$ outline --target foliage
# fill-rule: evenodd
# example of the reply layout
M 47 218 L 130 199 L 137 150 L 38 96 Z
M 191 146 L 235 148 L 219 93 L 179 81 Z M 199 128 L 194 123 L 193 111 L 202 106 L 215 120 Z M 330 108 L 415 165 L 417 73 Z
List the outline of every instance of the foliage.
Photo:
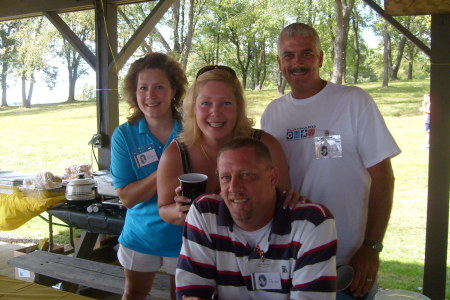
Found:
M 1 68 L 0 79 L 1 83 L 2 95 L 1 106 L 7 106 L 6 91 L 8 87 L 7 79 L 9 74 L 9 70 L 12 65 L 16 63 L 16 42 L 13 36 L 17 30 L 18 25 L 18 21 L 11 21 L 7 22 L 0 23 L 0 58 Z
M 406 39 L 406 44 L 405 53 L 399 53 L 400 49 L 399 46 L 402 39 L 405 39 L 403 35 L 398 32 L 393 26 L 387 25 L 387 32 L 389 39 L 389 44 L 390 62 L 391 69 L 393 64 L 392 60 L 399 55 L 403 55 L 398 75 L 398 79 L 422 79 L 429 76 L 429 58 L 423 53 L 410 41 Z M 430 46 L 430 38 L 431 16 L 410 16 L 408 17 L 393 17 L 395 19 L 426 45 Z M 384 69 L 381 48 L 380 44 L 380 48 L 373 58 L 370 64 L 374 66 L 375 73 L 378 79 L 383 77 Z M 382 28 L 385 21 L 379 17 L 378 17 L 372 21 L 371 27 L 374 33 L 380 36 L 382 33 Z M 409 72 L 409 68 L 411 68 L 411 73 Z
M 119 6 L 118 9 L 119 15 L 121 16 L 118 20 L 118 48 L 121 49 L 128 41 L 132 36 L 133 32 L 137 29 L 145 18 L 151 11 L 157 3 L 156 1 L 149 1 L 144 3 Z M 159 29 L 161 25 L 161 21 L 148 37 L 147 37 L 142 45 L 137 50 L 134 56 L 138 57 L 143 55 L 148 52 L 155 51 L 160 51 L 169 52 L 170 48 L 165 46 L 167 42 L 161 34 Z M 161 42 L 164 46 L 159 47 L 154 44 Z M 133 57 L 132 60 L 136 60 Z
M 150 51 L 159 51 L 173 54 L 185 67 L 190 79 L 204 64 L 225 64 L 235 68 L 246 87 L 257 90 L 285 84 L 279 73 L 276 58 L 276 41 L 278 34 L 283 27 L 292 22 L 303 22 L 311 25 L 318 31 L 325 55 L 321 75 L 325 80 L 331 80 L 334 68 L 334 46 L 339 28 L 336 22 L 338 16 L 334 1 L 308 0 L 288 0 L 284 1 L 264 0 L 181 0 L 175 2 L 119 73 L 120 78 L 132 61 Z M 62 61 L 56 57 L 63 58 L 69 74 L 69 98 L 79 94 L 75 87 L 75 81 L 87 71 L 87 65 L 67 42 L 61 42 L 60 36 L 45 17 L 17 20 L 13 42 L 16 46 L 16 55 L 0 57 L 0 60 L 6 61 L 16 78 L 23 75 L 29 85 L 36 73 L 45 73 L 50 76 L 45 77 L 50 86 L 57 77 L 55 66 L 60 65 Z M 374 49 L 369 48 L 362 35 L 362 31 L 371 31 L 378 39 L 381 35 L 381 18 L 377 15 L 361 0 L 356 0 L 350 21 L 358 24 L 349 30 L 347 43 L 345 48 L 346 56 L 345 82 L 353 82 L 357 77 L 359 82 L 376 81 L 383 77 L 384 72 L 382 54 L 382 45 Z M 118 51 L 124 46 L 156 5 L 157 1 L 148 1 L 140 3 L 118 6 Z M 398 74 L 398 79 L 415 78 L 419 79 L 429 77 L 429 59 L 407 40 L 402 56 Z M 61 17 L 85 44 L 94 52 L 93 10 L 74 13 L 62 14 Z M 410 31 L 429 45 L 430 16 L 415 16 L 409 23 Z M 391 58 L 399 57 L 401 36 L 390 25 L 389 32 L 391 39 Z M 406 26 L 407 17 L 395 17 Z M 1 23 L 3 28 L 10 23 Z M 16 80 L 9 75 L 8 80 Z M 7 89 L 7 85 L 2 85 L 2 89 Z
M 69 91 L 68 102 L 75 101 L 75 89 L 77 80 L 88 73 L 88 65 L 82 58 L 80 53 L 74 49 L 72 45 L 65 39 L 63 39 L 61 50 L 56 50 L 56 53 L 63 58 L 67 66 L 68 73 Z M 94 11 L 84 11 L 82 12 L 75 12 L 62 15 L 62 18 L 65 22 L 79 39 L 82 42 L 87 46 L 92 53 L 95 53 L 94 42 L 95 44 Z
M 96 99 L 96 90 L 94 85 L 88 83 L 84 83 L 81 87 L 81 93 L 77 95 L 76 94 L 77 99 L 87 101 L 95 101 Z

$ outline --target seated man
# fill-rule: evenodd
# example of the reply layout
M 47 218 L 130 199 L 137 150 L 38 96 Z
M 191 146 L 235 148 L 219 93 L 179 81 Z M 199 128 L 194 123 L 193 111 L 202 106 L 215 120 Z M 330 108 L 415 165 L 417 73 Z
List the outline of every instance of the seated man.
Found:
M 196 200 L 188 213 L 184 228 L 183 243 L 176 272 L 176 287 L 177 299 L 315 299 L 335 299 L 336 281 L 336 268 L 335 257 L 337 245 L 334 218 L 325 207 L 318 204 L 298 204 L 293 210 L 283 209 L 283 194 L 275 188 L 279 176 L 277 168 L 273 167 L 271 156 L 266 146 L 258 140 L 241 137 L 231 141 L 219 151 L 217 164 L 221 190 L 220 196 L 215 194 L 204 195 Z

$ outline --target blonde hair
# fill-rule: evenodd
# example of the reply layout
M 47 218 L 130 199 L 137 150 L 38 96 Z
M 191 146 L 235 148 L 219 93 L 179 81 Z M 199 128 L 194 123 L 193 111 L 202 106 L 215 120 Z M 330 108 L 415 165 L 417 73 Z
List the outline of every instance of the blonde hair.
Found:
M 218 81 L 226 83 L 231 87 L 236 99 L 237 109 L 237 120 L 232 133 L 233 137 L 238 136 L 249 136 L 252 131 L 253 120 L 247 117 L 246 110 L 246 106 L 243 87 L 237 77 L 229 71 L 225 69 L 216 68 L 200 74 L 193 84 L 189 89 L 183 102 L 183 112 L 182 114 L 183 130 L 180 134 L 180 140 L 188 146 L 196 144 L 200 142 L 203 136 L 203 135 L 196 121 L 195 108 L 196 100 L 201 89 L 210 81 Z

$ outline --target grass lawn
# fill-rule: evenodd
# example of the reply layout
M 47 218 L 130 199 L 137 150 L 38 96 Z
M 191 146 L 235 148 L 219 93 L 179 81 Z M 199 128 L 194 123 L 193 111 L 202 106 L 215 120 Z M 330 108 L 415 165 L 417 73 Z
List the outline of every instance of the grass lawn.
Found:
M 370 93 L 378 104 L 388 126 L 403 152 L 392 160 L 396 181 L 394 204 L 391 219 L 384 243 L 385 247 L 381 255 L 382 262 L 379 277 L 381 288 L 404 289 L 421 293 L 425 247 L 426 208 L 428 175 L 428 150 L 422 148 L 425 140 L 423 120 L 418 110 L 423 94 L 429 90 L 429 81 L 405 81 L 391 82 L 389 88 L 382 89 L 380 83 L 366 83 L 359 86 Z M 33 173 L 41 171 L 48 171 L 63 175 L 65 167 L 75 164 L 86 163 L 94 164 L 91 149 L 87 143 L 96 131 L 96 110 L 94 102 L 83 102 L 72 104 L 37 105 L 30 109 L 14 108 L 0 108 L 0 170 L 12 170 L 20 172 Z M 48 237 L 48 225 L 39 218 L 35 218 L 16 230 L 0 232 L 0 240 L 19 238 L 39 239 Z M 247 91 L 248 105 L 248 113 L 255 119 L 255 126 L 259 128 L 259 118 L 268 103 L 278 96 L 276 90 L 266 90 L 259 92 Z M 57 241 L 67 243 L 67 230 L 56 227 Z M 126 103 L 120 102 L 120 123 L 125 122 Z M 450 300 L 450 260 L 447 265 L 448 274 L 446 298 Z M 446 256 L 450 259 L 450 251 Z

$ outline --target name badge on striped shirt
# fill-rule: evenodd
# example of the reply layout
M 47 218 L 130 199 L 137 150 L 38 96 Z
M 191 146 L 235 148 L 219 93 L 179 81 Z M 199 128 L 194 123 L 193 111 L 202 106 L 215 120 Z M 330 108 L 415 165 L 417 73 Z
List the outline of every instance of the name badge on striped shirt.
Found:
M 281 283 L 281 277 L 280 273 L 273 272 L 273 266 L 271 266 L 270 261 L 266 259 L 263 261 L 259 259 L 247 260 L 245 268 L 251 275 L 252 285 L 254 290 L 282 290 Z
M 252 277 L 251 275 L 253 288 L 255 290 L 281 290 L 281 278 L 279 273 L 273 272 L 269 272 L 271 273 L 252 273 Z

